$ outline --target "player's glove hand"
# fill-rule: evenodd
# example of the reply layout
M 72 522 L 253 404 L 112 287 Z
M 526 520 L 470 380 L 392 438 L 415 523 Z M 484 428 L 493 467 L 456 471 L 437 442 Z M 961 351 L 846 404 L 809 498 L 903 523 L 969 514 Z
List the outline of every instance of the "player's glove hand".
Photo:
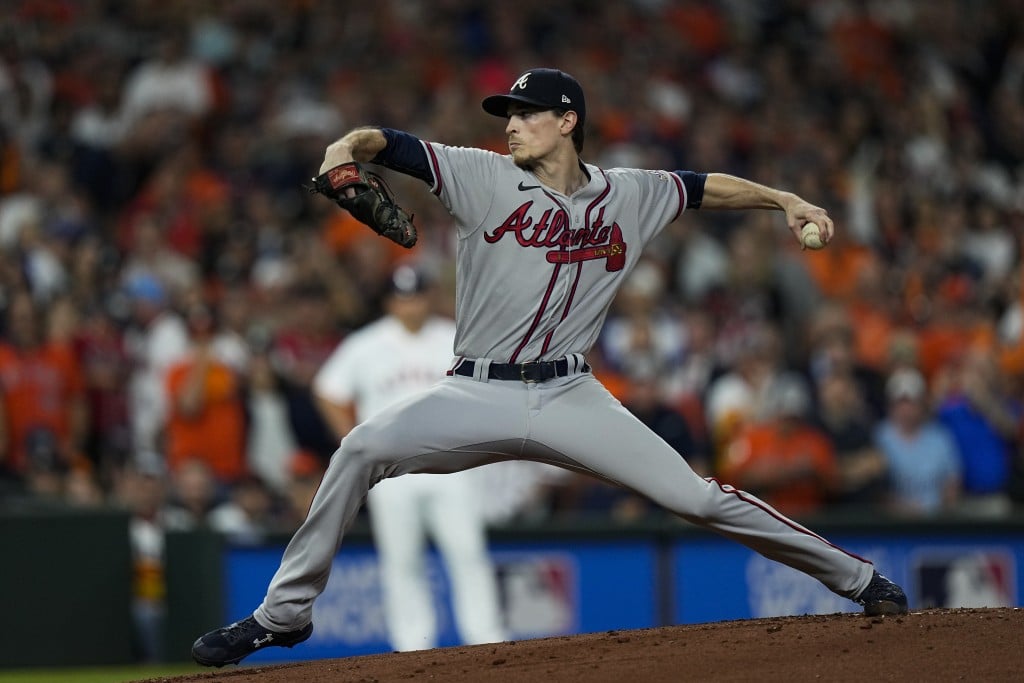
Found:
M 312 185 L 305 188 L 311 193 L 319 193 L 331 199 L 357 219 L 379 234 L 406 248 L 411 248 L 417 242 L 417 233 L 412 217 L 397 205 L 390 190 L 381 176 L 365 169 L 358 162 L 348 162 L 335 167 L 312 179 Z

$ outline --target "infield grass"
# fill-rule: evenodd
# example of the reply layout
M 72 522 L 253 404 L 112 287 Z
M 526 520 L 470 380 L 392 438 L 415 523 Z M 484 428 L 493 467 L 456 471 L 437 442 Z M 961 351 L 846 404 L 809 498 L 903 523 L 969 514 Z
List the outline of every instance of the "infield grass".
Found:
M 136 665 L 132 666 L 47 669 L 0 670 L 0 683 L 122 683 L 149 679 L 164 676 L 175 676 L 207 670 L 196 665 L 182 664 L 167 664 L 165 665 Z

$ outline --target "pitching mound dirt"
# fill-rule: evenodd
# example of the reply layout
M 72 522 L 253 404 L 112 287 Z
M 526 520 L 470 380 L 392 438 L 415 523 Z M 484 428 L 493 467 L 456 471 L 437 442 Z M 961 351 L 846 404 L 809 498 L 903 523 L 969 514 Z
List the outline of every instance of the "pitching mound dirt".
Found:
M 473 646 L 468 646 L 272 666 L 234 667 L 181 677 L 150 679 L 149 683 L 212 681 L 216 683 L 290 683 L 309 680 L 321 683 L 355 683 L 433 680 L 448 683 L 570 683 L 646 683 L 692 681 L 987 681 L 1019 681 L 1024 673 L 1024 608 L 924 610 L 901 617 L 871 618 L 850 614 L 773 618 L 600 633 Z

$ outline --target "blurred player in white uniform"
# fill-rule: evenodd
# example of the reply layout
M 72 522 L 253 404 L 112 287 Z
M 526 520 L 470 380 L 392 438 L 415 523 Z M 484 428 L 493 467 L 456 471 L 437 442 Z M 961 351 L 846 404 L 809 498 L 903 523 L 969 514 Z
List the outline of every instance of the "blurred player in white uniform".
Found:
M 437 647 L 437 620 L 425 564 L 428 532 L 441 554 L 450 580 L 456 624 L 462 641 L 468 645 L 505 640 L 493 567 L 487 553 L 485 517 L 481 492 L 483 480 L 476 469 L 449 475 L 418 474 L 382 481 L 371 489 L 367 497 L 371 524 L 380 563 L 386 616 L 392 647 L 399 652 Z M 385 408 L 433 385 L 444 376 L 451 358 L 455 333 L 454 322 L 434 314 L 430 283 L 424 272 L 405 265 L 394 271 L 384 317 L 354 333 L 343 341 L 317 374 L 312 385 L 321 410 L 340 439 L 356 425 Z

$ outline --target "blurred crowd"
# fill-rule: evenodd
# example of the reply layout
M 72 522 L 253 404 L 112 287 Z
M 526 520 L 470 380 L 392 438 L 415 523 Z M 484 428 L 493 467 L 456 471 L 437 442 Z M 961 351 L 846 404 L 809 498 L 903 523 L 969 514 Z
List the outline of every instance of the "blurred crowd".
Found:
M 1024 312 L 1021 272 L 1024 231 L 1024 4 L 954 0 L 763 0 L 489 3 L 470 0 L 383 0 L 370 4 L 266 0 L 191 1 L 7 0 L 0 27 L 0 496 L 26 495 L 84 505 L 125 505 L 160 529 L 209 525 L 245 540 L 296 527 L 335 445 L 309 393 L 312 376 L 340 340 L 377 316 L 391 269 L 409 258 L 433 268 L 447 286 L 440 309 L 451 312 L 454 233 L 449 216 L 420 182 L 390 175 L 401 203 L 416 215 L 422 242 L 409 254 L 301 187 L 319 168 L 326 145 L 356 125 L 384 125 L 450 144 L 505 150 L 502 125 L 479 110 L 481 96 L 504 91 L 526 67 L 556 65 L 580 79 L 589 97 L 585 160 L 604 166 L 724 171 L 793 191 L 831 211 L 838 235 L 823 252 L 802 251 L 779 214 L 688 211 L 652 244 L 617 299 L 590 363 L 615 395 L 704 474 L 744 488 L 796 517 L 847 507 L 915 516 L 953 512 L 1002 517 L 1024 500 Z M 524 517 L 598 514 L 610 520 L 639 520 L 657 512 L 627 492 L 565 476 L 539 488 Z

